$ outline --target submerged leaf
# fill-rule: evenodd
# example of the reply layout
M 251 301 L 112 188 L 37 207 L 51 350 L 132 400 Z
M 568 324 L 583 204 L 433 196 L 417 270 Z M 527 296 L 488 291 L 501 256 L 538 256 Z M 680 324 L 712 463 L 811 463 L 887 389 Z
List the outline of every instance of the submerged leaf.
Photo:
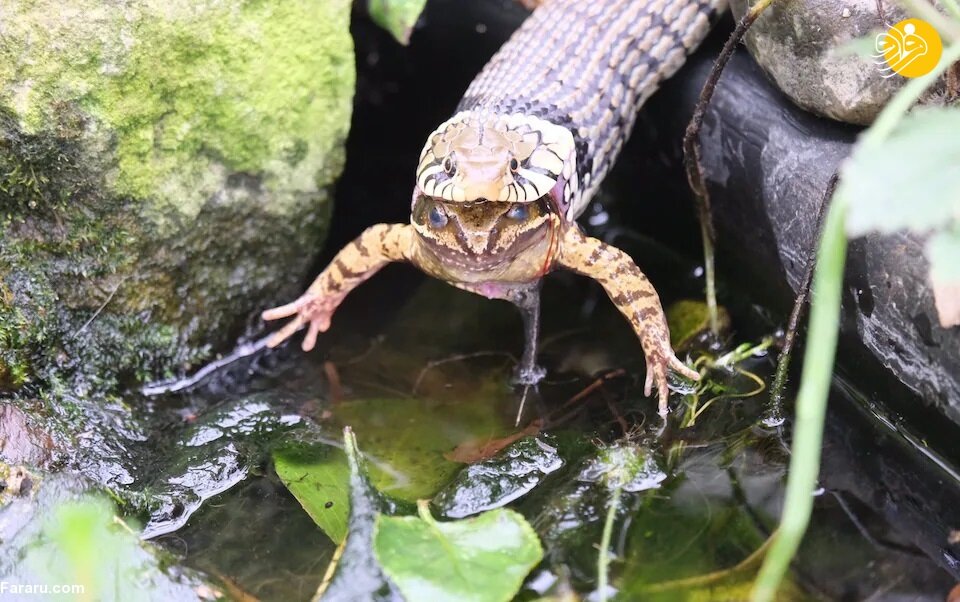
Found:
M 428 399 L 378 398 L 344 401 L 334 411 L 334 420 L 344 425 L 351 425 L 362 438 L 370 482 L 379 491 L 412 503 L 419 499 L 431 497 L 461 469 L 461 464 L 443 456 L 464 440 L 484 440 L 500 437 L 506 432 L 506 426 L 496 413 L 496 405 L 489 402 L 493 394 L 489 392 L 494 386 L 502 387 L 502 382 L 497 381 L 476 390 L 476 403 L 443 403 Z
M 379 25 L 391 33 L 396 40 L 405 46 L 408 42 L 413 28 L 426 3 L 426 0 L 369 0 L 369 12 L 372 19 Z
M 701 335 L 710 331 L 709 312 L 705 302 L 694 300 L 680 300 L 669 305 L 665 312 L 669 327 L 671 344 L 676 350 L 680 351 L 691 345 Z M 718 318 L 720 330 L 725 332 L 731 324 L 729 314 L 724 307 L 718 307 Z
M 511 510 L 501 509 L 490 511 L 471 519 L 442 523 L 434 520 L 425 501 L 418 504 L 421 517 L 378 517 L 374 544 L 375 552 L 385 572 L 408 600 L 475 602 L 505 602 L 515 596 L 528 572 L 541 560 L 543 552 L 535 532 L 521 515 Z
M 347 532 L 347 524 L 350 506 L 349 499 L 350 470 L 346 455 L 341 450 L 328 446 L 312 448 L 289 448 L 276 451 L 273 455 L 276 472 L 283 483 L 319 527 L 336 543 L 342 542 Z

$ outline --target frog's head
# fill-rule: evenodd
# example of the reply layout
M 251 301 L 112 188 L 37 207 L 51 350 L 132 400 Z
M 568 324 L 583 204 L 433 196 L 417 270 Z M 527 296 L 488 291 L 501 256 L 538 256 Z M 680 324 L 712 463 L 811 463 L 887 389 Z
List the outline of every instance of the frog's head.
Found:
M 464 110 L 443 124 L 429 136 L 420 158 L 412 205 L 412 223 L 426 249 L 447 264 L 484 269 L 513 260 L 525 251 L 538 248 L 566 211 L 570 193 L 567 186 L 575 165 L 573 136 L 567 129 L 537 118 L 522 115 L 492 116 Z

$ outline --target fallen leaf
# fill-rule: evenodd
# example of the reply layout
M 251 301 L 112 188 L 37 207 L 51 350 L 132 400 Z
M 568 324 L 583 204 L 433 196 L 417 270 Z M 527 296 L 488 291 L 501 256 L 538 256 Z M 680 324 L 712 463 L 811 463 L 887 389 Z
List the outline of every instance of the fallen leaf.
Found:
M 537 436 L 543 427 L 543 419 L 535 419 L 525 429 L 500 438 L 476 439 L 462 443 L 453 450 L 444 454 L 444 457 L 450 461 L 471 464 L 494 457 L 498 452 L 520 439 L 527 436 Z

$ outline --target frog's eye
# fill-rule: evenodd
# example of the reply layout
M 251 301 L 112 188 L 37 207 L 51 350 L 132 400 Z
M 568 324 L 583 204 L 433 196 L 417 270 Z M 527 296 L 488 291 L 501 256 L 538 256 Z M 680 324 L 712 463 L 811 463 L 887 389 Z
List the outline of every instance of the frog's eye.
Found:
M 523 221 L 529 218 L 530 212 L 529 203 L 515 203 L 506 213 L 507 218 L 518 221 Z
M 430 226 L 435 229 L 440 229 L 447 225 L 448 219 L 446 214 L 441 206 L 437 203 L 433 203 L 428 211 L 427 218 Z
M 456 174 L 456 163 L 452 153 L 444 158 L 442 165 L 443 170 L 447 175 L 451 177 Z

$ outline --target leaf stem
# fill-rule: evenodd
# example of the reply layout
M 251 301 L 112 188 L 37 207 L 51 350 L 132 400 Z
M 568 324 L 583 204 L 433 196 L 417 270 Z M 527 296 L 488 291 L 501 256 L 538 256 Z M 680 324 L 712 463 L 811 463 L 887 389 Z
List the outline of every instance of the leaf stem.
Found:
M 597 565 L 598 577 L 598 590 L 600 602 L 606 602 L 609 578 L 608 576 L 609 566 L 609 550 L 615 518 L 619 510 L 622 486 L 618 485 L 611 491 L 611 497 L 605 521 L 601 539 Z
M 823 426 L 839 329 L 842 282 L 847 242 L 844 229 L 846 204 L 836 197 L 827 212 L 812 289 L 815 302 L 811 308 L 809 332 L 796 408 L 793 443 L 785 501 L 780 526 L 755 583 L 751 598 L 755 602 L 768 601 L 773 599 L 806 530 L 813 507 L 813 494 L 819 471 Z
M 429 508 L 430 500 L 426 499 L 417 499 L 417 508 L 419 517 L 423 520 L 429 524 L 434 525 L 436 522 L 431 513 Z

